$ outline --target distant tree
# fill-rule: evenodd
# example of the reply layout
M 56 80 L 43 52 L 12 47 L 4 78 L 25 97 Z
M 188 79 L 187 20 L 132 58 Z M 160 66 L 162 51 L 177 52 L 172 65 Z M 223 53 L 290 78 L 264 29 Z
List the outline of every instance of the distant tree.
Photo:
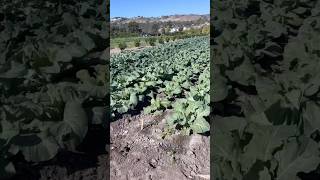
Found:
M 127 33 L 125 28 L 123 27 L 112 25 L 111 26 L 111 32 L 110 30 L 111 37 L 118 37 L 122 35 Z
M 151 29 L 152 33 L 152 34 L 157 35 L 158 33 L 159 28 L 159 24 L 156 23 L 152 25 L 152 31 Z
M 205 19 L 201 17 L 202 18 L 199 18 L 196 22 L 196 24 L 203 24 L 207 21 Z
M 137 22 L 133 21 L 132 21 L 128 23 L 128 28 L 129 32 L 134 33 L 139 33 L 141 31 L 139 27 L 139 24 Z
M 172 21 L 168 21 L 167 23 L 167 27 L 171 29 L 173 26 L 173 22 Z

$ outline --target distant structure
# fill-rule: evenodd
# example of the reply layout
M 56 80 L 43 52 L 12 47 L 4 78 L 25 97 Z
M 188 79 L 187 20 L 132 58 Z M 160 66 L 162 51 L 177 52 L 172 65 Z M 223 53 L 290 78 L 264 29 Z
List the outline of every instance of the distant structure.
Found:
M 114 18 L 110 18 L 111 23 L 112 22 L 125 20 L 128 18 L 120 17 L 112 17 Z
M 174 27 L 176 28 L 171 28 L 169 32 L 172 33 L 178 32 L 179 30 L 179 28 L 178 28 Z

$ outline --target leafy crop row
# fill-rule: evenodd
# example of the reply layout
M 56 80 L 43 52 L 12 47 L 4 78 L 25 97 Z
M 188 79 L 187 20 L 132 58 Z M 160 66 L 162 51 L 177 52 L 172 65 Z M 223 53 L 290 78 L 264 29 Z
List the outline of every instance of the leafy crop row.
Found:
M 77 151 L 77 146 L 83 141 L 88 131 L 93 119 L 102 125 L 102 118 L 98 117 L 96 112 L 102 113 L 106 103 L 100 103 L 106 100 L 106 87 L 107 55 L 102 52 L 107 48 L 108 34 L 108 24 L 106 20 L 106 4 L 101 1 L 94 1 L 90 2 L 73 0 L 66 2 L 46 0 L 42 1 L 33 0 L 27 1 L 0 1 L 0 45 L 1 49 L 0 56 L 0 179 L 11 176 L 16 173 L 17 169 L 15 165 L 11 160 L 17 155 L 21 154 L 27 162 L 36 163 L 52 159 L 61 150 Z
M 167 120 L 168 125 L 173 128 L 181 128 L 185 134 L 190 134 L 191 132 L 198 133 L 203 133 L 209 131 L 209 124 L 205 118 L 209 115 L 210 110 L 209 105 L 210 98 L 209 93 L 209 41 L 208 37 L 198 37 L 178 41 L 143 50 L 139 52 L 130 52 L 117 54 L 111 57 L 111 104 L 113 116 L 126 113 L 137 109 L 142 105 L 144 114 L 159 114 L 168 109 L 173 109 L 173 113 Z
M 270 0 L 257 1 L 253 0 L 243 0 L 239 1 L 227 0 L 214 0 L 212 7 L 214 34 L 212 46 L 213 73 L 212 78 L 214 91 L 212 96 L 213 108 L 213 145 L 212 158 L 214 179 L 224 180 L 245 179 L 285 180 L 302 178 L 303 175 L 317 169 L 320 161 L 319 145 L 320 115 L 319 94 L 320 30 L 320 13 L 319 9 L 320 1 Z

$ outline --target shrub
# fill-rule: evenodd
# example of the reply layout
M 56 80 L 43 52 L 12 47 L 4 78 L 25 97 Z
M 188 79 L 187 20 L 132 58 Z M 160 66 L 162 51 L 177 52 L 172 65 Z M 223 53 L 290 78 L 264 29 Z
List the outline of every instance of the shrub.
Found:
M 164 44 L 164 40 L 163 37 L 160 37 L 158 40 L 158 41 L 160 44 Z
M 170 41 L 170 37 L 166 36 L 168 37 L 165 37 L 165 41 L 168 42 Z
M 206 35 L 210 34 L 210 26 L 206 26 L 202 28 L 201 33 L 201 34 L 205 34 Z
M 120 42 L 118 45 L 118 47 L 121 49 L 119 50 L 123 50 L 127 48 L 127 44 L 124 42 Z
M 154 46 L 155 44 L 156 39 L 154 38 L 150 38 L 149 37 L 148 42 L 150 46 Z
M 140 44 L 140 39 L 135 39 L 134 42 L 135 47 L 139 47 L 141 43 Z

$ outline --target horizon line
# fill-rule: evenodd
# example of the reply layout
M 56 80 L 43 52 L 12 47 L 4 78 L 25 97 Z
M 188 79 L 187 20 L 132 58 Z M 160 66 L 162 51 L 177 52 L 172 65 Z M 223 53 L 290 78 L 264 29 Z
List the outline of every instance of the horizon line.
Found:
M 173 14 L 167 15 L 151 16 L 141 16 L 143 15 L 139 16 L 140 15 L 136 16 L 129 16 L 131 17 L 125 16 L 114 16 L 112 17 L 110 14 L 110 18 L 117 18 L 117 17 L 124 18 L 132 18 L 139 17 L 152 18 L 164 16 L 168 16 L 181 15 L 210 15 L 210 12 L 206 13 L 200 13 L 202 14 L 198 13 L 185 13 Z

